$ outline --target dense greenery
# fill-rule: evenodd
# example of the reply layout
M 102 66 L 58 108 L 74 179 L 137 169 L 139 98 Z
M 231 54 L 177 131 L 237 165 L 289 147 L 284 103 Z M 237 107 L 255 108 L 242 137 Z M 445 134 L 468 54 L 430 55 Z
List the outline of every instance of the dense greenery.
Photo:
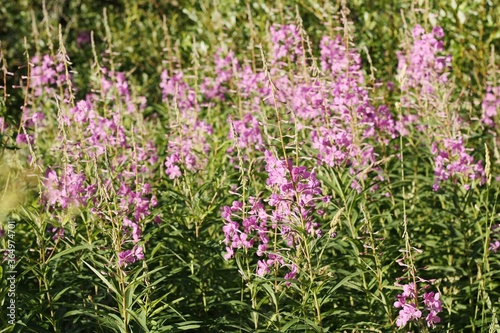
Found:
M 500 7 L 493 1 L 324 1 L 148 0 L 34 1 L 5 1 L 0 8 L 0 247 L 6 252 L 0 268 L 1 332 L 397 332 L 500 332 L 500 220 L 497 204 L 500 188 L 499 114 L 500 106 L 500 29 Z

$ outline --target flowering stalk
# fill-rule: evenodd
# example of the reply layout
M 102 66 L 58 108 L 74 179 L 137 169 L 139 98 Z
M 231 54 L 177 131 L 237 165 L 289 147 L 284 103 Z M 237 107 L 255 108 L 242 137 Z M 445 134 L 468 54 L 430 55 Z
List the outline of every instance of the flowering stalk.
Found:
M 322 196 L 320 185 L 314 172 L 308 172 L 306 168 L 293 166 L 291 161 L 277 160 L 270 151 L 265 151 L 266 170 L 268 177 L 266 183 L 271 194 L 265 200 L 249 196 L 249 208 L 245 207 L 242 201 L 234 201 L 232 205 L 224 207 L 222 214 L 225 223 L 223 230 L 225 235 L 226 253 L 225 258 L 229 260 L 235 256 L 235 250 L 242 248 L 247 254 L 250 249 L 256 249 L 256 255 L 263 258 L 257 261 L 256 275 L 263 277 L 271 273 L 278 274 L 285 268 L 284 280 L 288 285 L 298 278 L 301 272 L 305 273 L 309 281 L 309 287 L 313 294 L 317 323 L 321 325 L 321 311 L 316 293 L 311 250 L 316 240 L 322 236 L 322 232 L 316 216 L 323 213 L 318 206 L 328 201 L 328 197 Z M 301 264 L 300 257 L 305 258 L 305 263 Z
M 404 267 L 408 274 L 406 278 L 409 282 L 403 285 L 395 284 L 403 288 L 403 293 L 397 295 L 397 300 L 394 304 L 394 308 L 401 309 L 396 320 L 396 326 L 400 329 L 404 328 L 408 322 L 416 321 L 420 323 L 423 332 L 427 332 L 430 327 L 434 328 L 436 323 L 440 323 L 440 318 L 436 316 L 442 310 L 439 292 L 424 293 L 423 298 L 424 304 L 429 313 L 425 318 L 427 325 L 424 325 L 421 320 L 422 314 L 419 303 L 419 290 L 417 282 L 429 282 L 417 276 L 413 253 L 423 252 L 412 247 L 410 243 L 410 238 L 408 230 L 408 224 L 406 206 L 406 201 L 405 186 L 402 187 L 403 203 L 403 236 L 405 243 L 405 250 L 400 251 L 403 252 L 403 258 L 397 260 L 398 264 Z M 402 149 L 400 154 L 401 170 L 401 178 L 404 184 L 405 180 L 404 165 L 404 152 Z M 403 137 L 401 135 L 400 140 L 400 145 L 402 146 Z M 429 287 L 427 284 L 425 288 Z
M 443 55 L 444 49 L 443 37 L 445 33 L 441 27 L 434 27 L 431 33 L 427 33 L 420 25 L 415 25 L 412 32 L 413 43 L 406 52 L 398 52 L 399 62 L 398 66 L 399 76 L 402 94 L 401 103 L 406 113 L 401 116 L 396 126 L 401 135 L 408 136 L 412 125 L 420 132 L 428 133 L 429 142 L 434 161 L 435 182 L 433 186 L 433 191 L 438 191 L 447 180 L 455 184 L 460 182 L 467 192 L 473 185 L 483 185 L 485 181 L 485 175 L 482 161 L 475 162 L 471 154 L 473 150 L 465 147 L 466 138 L 463 133 L 467 128 L 467 122 L 460 117 L 457 111 L 458 104 L 450 100 L 450 93 L 447 88 L 451 66 L 451 55 Z

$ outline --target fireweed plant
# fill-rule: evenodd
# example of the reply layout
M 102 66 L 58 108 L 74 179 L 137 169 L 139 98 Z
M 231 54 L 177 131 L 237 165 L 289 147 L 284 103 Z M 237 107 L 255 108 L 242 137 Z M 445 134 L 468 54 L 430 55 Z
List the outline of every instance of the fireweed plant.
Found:
M 292 161 L 278 160 L 271 152 L 265 150 L 265 169 L 268 176 L 266 182 L 270 195 L 265 199 L 249 196 L 246 205 L 241 201 L 234 201 L 231 206 L 227 206 L 223 208 L 222 216 L 226 223 L 223 229 L 225 236 L 226 252 L 225 259 L 232 259 L 235 255 L 235 250 L 242 248 L 246 256 L 253 252 L 261 259 L 256 262 L 257 272 L 248 271 L 250 262 L 246 261 L 246 269 L 240 271 L 245 281 L 253 281 L 252 274 L 264 278 L 270 275 L 276 279 L 274 287 L 276 292 L 280 283 L 288 287 L 297 280 L 304 280 L 314 286 L 315 266 L 311 253 L 314 249 L 318 239 L 322 237 L 322 231 L 318 219 L 325 213 L 320 207 L 330 199 L 322 194 L 322 190 L 314 172 L 309 172 L 305 166 L 293 166 Z M 317 294 L 314 289 L 313 294 L 312 306 L 315 310 L 316 323 L 321 324 L 321 312 Z M 279 328 L 280 315 L 279 305 L 276 300 L 276 320 Z M 255 328 L 259 326 L 255 317 Z M 302 279 L 299 275 L 305 275 Z
M 400 110 L 399 119 L 396 125 L 402 145 L 408 135 L 420 137 L 417 141 L 409 140 L 407 144 L 416 147 L 425 142 L 424 146 L 430 147 L 430 153 L 433 164 L 434 181 L 432 191 L 439 193 L 444 185 L 453 195 L 442 195 L 454 201 L 453 206 L 461 212 L 454 215 L 461 221 L 454 232 L 463 233 L 468 227 L 464 222 L 471 218 L 478 219 L 479 215 L 471 213 L 470 207 L 476 199 L 484 203 L 484 198 L 477 196 L 477 189 L 491 184 L 491 174 L 489 149 L 486 145 L 486 166 L 483 160 L 474 158 L 474 149 L 466 147 L 478 126 L 478 118 L 470 118 L 470 113 L 464 112 L 466 108 L 457 100 L 452 99 L 454 86 L 450 79 L 452 58 L 444 53 L 444 30 L 438 26 L 434 27 L 430 33 L 417 23 L 406 38 L 404 50 L 398 53 L 398 77 L 402 94 L 400 102 L 397 106 Z M 426 330 L 423 319 L 425 315 L 426 326 L 431 328 L 442 321 L 437 315 L 443 308 L 442 293 L 425 291 L 430 287 L 429 282 L 435 281 L 434 277 L 425 280 L 418 276 L 412 252 L 423 252 L 410 245 L 408 230 L 412 224 L 407 218 L 406 199 L 403 203 L 404 217 L 404 236 L 406 245 L 402 261 L 406 263 L 400 263 L 408 273 L 407 279 L 411 282 L 402 285 L 403 293 L 398 295 L 395 306 L 401 309 L 396 323 L 398 327 L 403 327 L 410 321 L 420 321 L 421 329 Z M 478 275 L 483 269 L 489 272 L 488 250 L 494 250 L 493 242 L 486 248 L 488 235 L 484 243 L 478 245 L 482 250 L 483 265 L 477 265 Z M 464 232 L 460 244 L 467 253 L 477 241 L 471 233 Z M 484 286 L 474 286 L 476 280 L 469 278 L 469 288 L 478 288 L 477 297 L 488 304 L 489 300 Z M 491 218 L 488 207 L 486 215 L 481 221 L 480 234 L 490 235 Z M 474 263 L 467 261 L 469 274 L 475 274 Z M 483 123 L 489 123 L 486 113 L 483 113 Z M 412 193 L 419 190 L 414 184 L 411 189 Z M 403 166 L 403 152 L 399 157 Z M 465 298 L 474 297 L 470 292 Z M 404 167 L 402 167 L 402 178 L 404 178 Z M 420 290 L 418 284 L 425 284 Z M 424 304 L 428 314 L 424 314 Z M 406 193 L 403 188 L 403 198 Z M 429 150 L 425 154 L 429 156 Z
M 145 106 L 145 98 L 135 96 L 129 87 L 125 73 L 112 71 L 96 65 L 97 88 L 88 92 L 83 100 L 75 100 L 75 90 L 69 70 L 70 62 L 62 46 L 56 56 L 47 55 L 32 58 L 29 64 L 31 71 L 26 84 L 27 96 L 20 127 L 16 142 L 20 148 L 27 147 L 30 153 L 26 162 L 41 172 L 40 196 L 38 204 L 42 213 L 24 212 L 37 221 L 38 245 L 41 259 L 40 270 L 49 270 L 51 260 L 58 249 L 63 252 L 73 248 L 101 249 L 91 264 L 82 259 L 77 271 L 91 270 L 100 278 L 103 285 L 108 287 L 112 298 L 116 299 L 116 311 L 122 321 L 121 325 L 123 332 L 128 330 L 129 312 L 134 305 L 127 295 L 136 288 L 136 283 L 129 281 L 130 266 L 144 259 L 145 249 L 143 231 L 147 224 L 160 223 L 160 218 L 151 214 L 157 203 L 156 195 L 152 192 L 152 170 L 158 159 L 157 151 L 152 139 L 148 139 L 146 126 L 141 114 Z M 46 276 L 39 277 L 40 293 L 45 290 L 51 318 L 55 316 Z M 115 276 L 116 284 L 112 283 L 104 276 Z M 56 124 L 57 132 L 47 131 Z M 47 243 L 45 235 L 50 238 L 52 245 Z M 92 267 L 97 261 L 101 267 Z M 33 112 L 34 108 L 45 112 Z
M 321 330 L 322 318 L 320 295 L 323 288 L 327 290 L 328 283 L 314 281 L 326 265 L 321 258 L 329 243 L 335 243 L 335 223 L 329 226 L 324 237 L 320 220 L 338 221 L 344 208 L 331 206 L 328 220 L 325 215 L 330 196 L 323 194 L 321 183 L 316 176 L 318 171 L 333 167 L 337 173 L 349 175 L 353 196 L 362 192 L 364 182 L 370 174 L 380 181 L 384 179 L 381 169 L 372 166 L 377 162 L 373 144 L 380 141 L 384 144 L 396 137 L 393 119 L 386 106 L 374 107 L 363 84 L 364 78 L 360 66 L 360 57 L 354 48 L 349 50 L 351 40 L 344 40 L 340 34 L 334 39 L 324 36 L 321 43 L 321 71 L 325 74 L 312 77 L 302 72 L 291 72 L 285 65 L 294 61 L 305 62 L 304 44 L 311 44 L 298 26 L 292 24 L 271 27 L 271 40 L 274 44 L 269 62 L 264 61 L 264 72 L 268 81 L 268 90 L 260 90 L 264 103 L 270 103 L 274 110 L 278 121 L 276 134 L 277 150 L 285 154 L 285 159 L 276 159 L 270 151 L 264 151 L 265 169 L 268 175 L 266 182 L 270 196 L 265 200 L 240 193 L 245 202 L 238 200 L 223 209 L 226 256 L 230 260 L 235 254 L 235 250 L 240 248 L 248 255 L 253 253 L 262 258 L 253 263 L 257 277 L 269 275 L 283 279 L 284 285 L 290 287 L 294 280 L 304 281 L 311 291 L 301 290 L 307 305 L 308 293 L 312 294 L 312 306 L 315 310 L 313 329 Z M 293 165 L 300 162 L 298 140 L 299 136 L 304 138 L 303 145 L 316 154 L 317 158 L 310 171 L 304 166 Z M 252 275 L 247 262 L 245 270 L 240 269 L 245 281 L 250 281 Z M 276 312 L 274 325 L 280 326 L 279 306 L 274 299 Z M 281 123 L 288 126 L 295 135 L 284 136 Z M 250 283 L 253 308 L 259 303 L 254 298 L 256 291 Z M 263 131 L 269 133 L 274 129 L 263 121 Z M 354 227 L 350 225 L 351 237 L 358 237 Z M 268 211 L 263 203 L 267 201 L 274 210 Z M 282 109 L 289 110 L 291 117 L 280 113 Z M 295 155 L 296 159 L 286 157 L 288 151 Z M 372 192 L 379 186 L 370 182 Z M 300 264 L 300 258 L 305 258 L 304 264 Z M 239 137 L 245 136 L 245 132 L 240 132 Z M 279 289 L 276 282 L 273 289 Z M 307 312 L 300 314 L 307 318 Z
M 496 49 L 485 51 L 497 39 L 488 26 L 497 16 L 487 3 L 471 5 L 476 15 L 463 15 L 465 4 L 446 4 L 434 14 L 429 8 L 416 10 L 416 2 L 393 15 L 381 5 L 352 3 L 352 13 L 345 2 L 321 6 L 313 2 L 290 9 L 280 0 L 275 11 L 260 3 L 222 6 L 200 2 L 200 8 L 187 5 L 160 21 L 146 3 L 123 3 L 127 18 L 120 17 L 120 8 L 106 8 L 92 29 L 73 30 L 77 21 L 70 20 L 56 30 L 51 24 L 61 20 L 44 2 L 42 24 L 32 15 L 34 46 L 26 42 L 22 67 L 12 70 L 1 52 L 0 99 L 0 245 L 9 250 L 9 228 L 16 222 L 16 323 L 2 316 L 3 331 L 112 332 L 498 332 L 500 222 L 497 208 L 499 172 L 498 121 L 500 98 Z M 467 68 L 458 68 L 472 55 L 465 45 L 480 35 L 473 88 L 465 87 Z M 10 302 L 6 251 L 0 271 L 0 305 L 5 308 Z M 18 116 L 10 108 L 9 94 L 22 98 Z M 381 42 L 369 34 L 384 31 L 383 53 L 379 54 Z M 457 37 L 464 28 L 476 29 L 468 36 Z M 469 27 L 479 14 L 484 23 Z
M 463 141 L 469 126 L 456 110 L 457 106 L 450 98 L 450 93 L 446 87 L 449 80 L 451 61 L 451 56 L 443 54 L 444 47 L 443 43 L 444 31 L 440 26 L 434 27 L 431 33 L 426 33 L 420 25 L 416 25 L 412 31 L 413 43 L 407 53 L 398 53 L 399 60 L 398 67 L 401 85 L 401 90 L 405 93 L 401 99 L 401 106 L 403 114 L 398 124 L 398 130 L 402 136 L 409 132 L 407 128 L 413 122 L 417 123 L 415 127 L 425 133 L 433 133 L 430 138 L 431 146 L 431 152 L 434 158 L 434 168 L 435 182 L 432 189 L 438 191 L 441 183 L 447 181 L 460 182 L 466 190 L 470 189 L 472 183 L 484 184 L 485 180 L 483 161 L 475 161 L 471 154 L 471 149 L 466 149 Z M 446 104 L 452 104 L 448 107 L 444 108 Z M 434 110 L 444 110 L 438 112 Z

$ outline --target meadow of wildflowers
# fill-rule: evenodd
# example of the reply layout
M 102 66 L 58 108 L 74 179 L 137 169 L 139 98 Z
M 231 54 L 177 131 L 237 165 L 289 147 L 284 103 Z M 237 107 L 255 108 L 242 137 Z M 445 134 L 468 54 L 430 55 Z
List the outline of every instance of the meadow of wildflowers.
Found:
M 499 114 L 500 108 L 500 7 L 489 1 L 454 2 L 431 1 L 308 1 L 246 2 L 225 0 L 154 2 L 139 0 L 77 3 L 25 1 L 8 3 L 0 12 L 0 62 L 0 244 L 3 255 L 0 267 L 1 332 L 500 332 L 500 214 L 496 207 L 500 192 Z

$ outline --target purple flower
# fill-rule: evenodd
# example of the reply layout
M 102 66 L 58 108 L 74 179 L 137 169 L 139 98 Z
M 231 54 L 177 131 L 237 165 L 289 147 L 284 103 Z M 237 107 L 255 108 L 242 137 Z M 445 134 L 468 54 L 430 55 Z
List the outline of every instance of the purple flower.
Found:
M 400 328 L 404 327 L 409 321 L 416 320 L 420 319 L 422 315 L 421 311 L 417 309 L 416 305 L 414 304 L 404 304 L 402 310 L 399 311 L 399 316 L 397 320 L 396 321 L 396 325 Z
M 275 24 L 270 27 L 271 39 L 273 46 L 273 54 L 274 62 L 277 63 L 283 60 L 283 58 L 288 57 L 291 61 L 295 61 L 297 57 L 303 54 L 302 44 L 302 40 L 299 29 L 296 25 L 292 24 L 285 25 L 279 26 Z
M 494 127 L 496 124 L 496 119 L 498 112 L 500 108 L 500 86 L 492 87 L 494 86 L 488 86 L 486 89 L 486 94 L 483 100 L 482 105 L 483 114 L 482 116 L 482 120 L 487 126 Z
M 131 250 L 127 250 L 120 252 L 118 256 L 119 258 L 119 266 L 121 266 L 125 267 L 129 264 L 135 263 L 138 260 L 142 260 L 144 259 L 144 255 L 142 246 L 134 246 Z
M 35 97 L 39 97 L 45 94 L 50 96 L 57 93 L 57 87 L 66 87 L 65 95 L 69 96 L 69 90 L 67 90 L 67 83 L 72 81 L 67 80 L 65 68 L 63 61 L 58 55 L 55 59 L 48 55 L 44 55 L 41 60 L 38 56 L 33 57 L 31 61 L 32 65 L 31 74 L 31 87 L 33 90 Z
M 257 275 L 262 276 L 263 276 L 270 273 L 270 269 L 268 264 L 267 261 L 263 260 L 259 260 L 257 263 L 258 267 L 257 271 Z
M 64 228 L 59 228 L 53 227 L 55 228 L 49 228 L 49 230 L 52 234 L 53 232 L 52 240 L 56 241 L 57 240 L 63 238 L 64 238 L 65 230 Z
M 264 141 L 261 134 L 259 122 L 257 118 L 251 114 L 247 112 L 244 116 L 242 120 L 232 120 L 230 116 L 227 121 L 232 125 L 229 133 L 228 138 L 236 141 L 238 145 L 241 149 L 249 148 L 257 150 L 263 150 L 264 146 Z
M 33 135 L 29 134 L 24 134 L 20 133 L 22 134 L 18 134 L 16 138 L 16 143 L 19 144 L 28 144 L 33 143 Z
M 438 314 L 434 311 L 430 311 L 428 315 L 426 316 L 427 326 L 430 327 L 435 328 L 435 324 L 438 323 L 440 323 L 441 319 L 435 314 Z
M 489 251 L 490 250 L 494 252 L 497 253 L 500 248 L 500 242 L 499 240 L 495 240 L 495 241 L 490 243 Z
M 398 317 L 395 324 L 400 328 L 404 327 L 409 321 L 418 321 L 422 316 L 422 311 L 417 306 L 418 291 L 417 291 L 415 282 L 411 282 L 402 286 L 403 292 L 396 296 L 397 300 L 394 304 L 395 307 L 401 309 Z M 434 327 L 436 323 L 440 323 L 440 318 L 436 316 L 442 309 L 439 293 L 430 292 L 428 293 L 424 293 L 423 298 L 423 302 L 427 311 L 430 311 L 426 317 L 428 327 Z
M 290 271 L 284 276 L 284 279 L 287 280 L 291 280 L 295 279 L 298 272 L 298 267 L 294 264 L 292 264 L 291 267 Z M 287 282 L 288 287 L 290 284 L 290 282 L 288 281 Z
M 480 185 L 485 183 L 486 179 L 485 171 L 481 161 L 475 162 L 472 156 L 467 151 L 463 143 L 463 136 L 456 139 L 444 139 L 441 141 L 435 141 L 432 145 L 432 153 L 435 155 L 434 160 L 434 165 L 435 183 L 433 187 L 434 190 L 439 189 L 441 183 L 450 179 L 456 182 L 461 178 L 465 183 L 466 188 L 470 188 L 470 182 L 471 182 L 477 179 Z
M 91 36 L 89 32 L 87 31 L 83 31 L 79 33 L 77 37 L 77 46 L 80 47 L 91 42 Z
M 257 245 L 256 254 L 261 258 L 257 264 L 257 275 L 261 276 L 270 273 L 271 269 L 277 269 L 286 266 L 291 268 L 285 276 L 285 280 L 295 279 L 299 269 L 292 257 L 283 258 L 280 253 L 270 253 L 268 250 L 270 242 L 280 242 L 278 246 L 292 249 L 296 247 L 300 238 L 296 236 L 305 230 L 305 234 L 319 238 L 322 234 L 321 225 L 314 214 L 321 215 L 324 210 L 317 209 L 317 205 L 329 203 L 329 198 L 322 196 L 321 184 L 316 177 L 316 173 L 303 166 L 293 166 L 292 162 L 278 159 L 269 151 L 265 151 L 266 171 L 268 175 L 267 186 L 271 193 L 265 201 L 267 206 L 259 198 L 249 197 L 247 206 L 239 201 L 234 201 L 231 206 L 223 207 L 221 214 L 226 224 L 222 227 L 225 237 L 226 250 L 225 259 L 233 258 L 235 249 L 241 248 L 249 249 Z M 273 239 L 268 236 L 271 232 L 279 236 Z M 268 229 L 268 220 L 272 221 L 271 230 Z
M 451 56 L 439 55 L 445 50 L 442 41 L 438 40 L 444 37 L 443 29 L 439 27 L 435 27 L 432 33 L 426 34 L 424 29 L 420 25 L 416 25 L 413 30 L 413 44 L 408 54 L 398 53 L 399 64 L 397 69 L 400 73 L 404 71 L 405 75 L 405 80 L 401 89 L 406 92 L 410 88 L 416 88 L 421 89 L 423 93 L 430 94 L 434 93 L 434 85 L 448 82 L 448 76 L 451 65 Z
M 330 72 L 335 79 L 339 79 L 349 77 L 353 78 L 355 82 L 360 83 L 364 81 L 363 75 L 361 71 L 361 56 L 351 47 L 347 48 L 343 41 L 342 35 L 337 35 L 333 40 L 328 36 L 323 36 L 320 43 L 321 65 L 322 70 L 326 72 Z
M 412 282 L 411 283 L 403 285 L 403 291 L 402 296 L 408 298 L 414 298 L 416 297 L 416 293 L 415 284 L 416 283 Z
M 130 228 L 134 243 L 140 242 L 142 231 L 137 223 L 135 223 L 130 220 L 126 218 L 124 218 L 123 221 L 123 227 L 126 228 Z
M 6 133 L 5 132 L 7 128 L 7 125 L 5 121 L 5 118 L 4 117 L 0 117 L 0 134 Z
M 199 120 L 199 106 L 196 100 L 196 93 L 188 84 L 183 81 L 183 73 L 179 72 L 170 78 L 165 70 L 162 74 L 162 82 L 160 83 L 163 93 L 163 101 L 166 103 L 172 103 L 179 111 L 179 115 L 172 127 L 172 132 L 168 137 L 167 156 L 165 160 L 166 172 L 170 179 L 174 179 L 179 178 L 182 174 L 181 167 L 193 172 L 204 169 L 208 162 L 207 155 L 210 151 L 210 146 L 207 141 L 207 137 L 213 134 L 213 130 L 211 126 L 203 121 Z
M 441 301 L 439 299 L 441 294 L 437 293 L 431 292 L 429 293 L 424 293 L 424 303 L 428 310 L 431 310 L 436 312 L 437 313 L 442 311 Z
M 85 184 L 86 178 L 83 173 L 75 173 L 73 166 L 67 165 L 60 176 L 53 170 L 49 169 L 46 177 L 43 182 L 44 186 L 44 190 L 42 200 L 46 205 L 54 207 L 58 204 L 63 208 L 67 208 L 69 204 L 78 207 L 87 205 L 88 200 L 95 190 L 94 187 Z
M 226 254 L 224 256 L 225 259 L 228 260 L 234 257 L 234 249 L 232 247 L 228 247 L 227 245 L 226 250 Z

